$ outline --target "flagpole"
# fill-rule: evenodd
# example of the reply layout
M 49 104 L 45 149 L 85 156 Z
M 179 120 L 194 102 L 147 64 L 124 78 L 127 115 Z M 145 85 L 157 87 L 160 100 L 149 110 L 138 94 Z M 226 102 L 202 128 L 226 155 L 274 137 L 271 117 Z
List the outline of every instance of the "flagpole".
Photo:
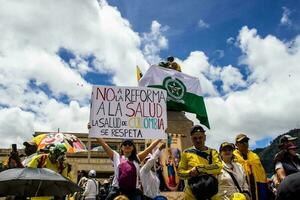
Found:
M 88 163 L 90 163 L 91 151 L 91 139 L 88 135 Z

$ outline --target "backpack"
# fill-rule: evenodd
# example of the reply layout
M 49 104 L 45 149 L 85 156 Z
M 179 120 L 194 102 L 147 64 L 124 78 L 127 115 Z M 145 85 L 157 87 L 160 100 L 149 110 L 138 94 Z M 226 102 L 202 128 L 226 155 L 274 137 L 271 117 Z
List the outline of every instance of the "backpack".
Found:
M 129 192 L 135 191 L 136 188 L 137 176 L 136 168 L 133 162 L 125 159 L 126 158 L 121 157 L 121 159 L 120 163 L 118 167 L 119 174 L 118 179 L 119 188 L 122 190 L 120 191 Z

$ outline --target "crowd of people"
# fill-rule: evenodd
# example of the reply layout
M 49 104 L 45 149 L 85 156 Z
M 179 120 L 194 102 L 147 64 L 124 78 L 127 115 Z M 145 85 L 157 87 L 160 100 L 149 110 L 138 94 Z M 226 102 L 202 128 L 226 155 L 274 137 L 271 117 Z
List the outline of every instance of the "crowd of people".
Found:
M 274 174 L 272 179 L 268 179 L 262 164 L 258 155 L 249 149 L 249 142 L 250 138 L 244 134 L 238 134 L 235 139 L 235 144 L 227 142 L 223 142 L 220 146 L 218 151 L 205 145 L 206 137 L 206 132 L 199 124 L 191 128 L 190 135 L 193 146 L 182 151 L 177 169 L 178 175 L 184 182 L 184 196 L 185 200 L 213 200 L 217 199 L 224 200 L 257 200 L 288 199 L 286 194 L 291 195 L 291 190 L 287 189 L 291 184 L 286 184 L 285 180 L 292 179 L 293 174 L 299 174 L 300 166 L 300 160 L 296 150 L 298 148 L 295 142 L 298 139 L 289 135 L 282 136 L 279 141 L 279 146 L 280 150 L 276 155 L 274 159 Z M 83 174 L 80 175 L 79 185 L 84 190 L 70 197 L 77 200 L 122 200 L 127 199 L 134 200 L 167 199 L 160 195 L 160 183 L 155 166 L 156 162 L 161 152 L 167 145 L 161 140 L 154 140 L 144 151 L 138 152 L 133 140 L 125 139 L 121 143 L 119 152 L 114 150 L 101 138 L 97 138 L 97 142 L 101 145 L 112 162 L 113 166 L 114 174 L 111 180 L 106 180 L 101 184 L 96 178 L 96 171 L 91 169 L 87 175 Z M 13 145 L 9 158 L 3 163 L 2 170 L 13 168 L 27 167 L 38 168 L 48 168 L 59 173 L 65 177 L 70 178 L 71 165 L 66 162 L 66 149 L 63 144 L 58 144 L 38 152 L 36 143 L 29 141 L 23 143 L 25 148 L 25 157 L 21 159 L 15 147 Z

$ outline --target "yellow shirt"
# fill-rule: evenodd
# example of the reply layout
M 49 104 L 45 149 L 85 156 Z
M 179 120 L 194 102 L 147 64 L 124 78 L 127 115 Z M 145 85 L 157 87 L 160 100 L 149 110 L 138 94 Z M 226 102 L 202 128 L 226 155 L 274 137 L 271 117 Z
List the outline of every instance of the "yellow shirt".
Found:
M 181 72 L 181 68 L 179 64 L 175 62 L 172 62 L 171 64 L 171 68 L 177 71 Z
M 68 173 L 68 168 L 66 163 L 65 162 L 62 164 L 62 168 L 61 170 L 58 162 L 52 163 L 50 160 L 48 154 L 47 156 L 42 167 L 43 168 L 51 169 L 52 170 L 56 172 L 61 174 L 62 176 L 67 177 Z M 46 154 L 40 154 L 36 156 L 32 158 L 33 159 L 29 162 L 28 167 L 37 168 L 42 159 L 42 156 Z
M 187 149 L 182 153 L 181 158 L 178 169 L 178 173 L 179 177 L 183 179 L 187 179 L 191 177 L 190 176 L 189 174 L 191 170 L 193 167 L 197 167 L 197 169 L 200 173 L 204 173 L 214 175 L 220 174 L 221 173 L 222 165 L 221 160 L 220 162 L 219 156 L 216 150 L 208 148 L 207 150 L 201 152 L 207 153 L 205 154 L 210 155 L 211 150 L 212 152 L 212 164 L 209 164 L 209 160 L 195 154 L 196 153 L 188 152 L 188 150 L 195 149 L 195 147 L 192 147 Z M 185 191 L 185 200 L 194 200 L 196 199 L 192 193 L 187 183 L 187 181 L 185 181 L 186 188 Z M 212 200 L 218 199 L 217 195 L 216 195 L 212 197 Z

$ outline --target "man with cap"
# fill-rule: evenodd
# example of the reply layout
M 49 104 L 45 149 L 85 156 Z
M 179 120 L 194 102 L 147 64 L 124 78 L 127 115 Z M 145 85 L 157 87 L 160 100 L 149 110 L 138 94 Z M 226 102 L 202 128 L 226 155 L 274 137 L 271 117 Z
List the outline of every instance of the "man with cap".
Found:
M 298 146 L 294 143 L 297 139 L 297 137 L 293 137 L 289 135 L 283 135 L 279 140 L 279 147 L 280 151 L 276 154 L 274 159 L 276 176 L 279 182 L 278 183 L 282 181 L 289 175 L 300 171 L 300 161 L 299 156 L 297 153 Z
M 237 135 L 235 140 L 235 144 L 238 148 L 232 153 L 235 155 L 236 161 L 242 165 L 246 174 L 251 196 L 251 200 L 268 200 L 268 190 L 267 179 L 265 171 L 261 163 L 259 156 L 255 153 L 253 151 L 249 150 L 249 138 L 248 136 L 242 133 Z
M 167 59 L 167 62 L 160 62 L 158 65 L 162 67 L 171 69 L 175 70 L 179 72 L 181 72 L 181 68 L 179 64 L 178 63 L 174 61 L 174 57 L 173 56 L 169 56 Z
M 285 136 L 284 134 L 281 138 L 280 136 L 279 143 L 279 148 L 281 149 L 285 149 L 289 146 L 295 145 L 295 141 L 299 138 L 296 137 L 293 137 L 287 134 Z
M 215 176 L 221 173 L 222 165 L 218 154 L 216 150 L 205 146 L 205 142 L 206 138 L 205 131 L 200 125 L 196 125 L 192 127 L 190 134 L 193 146 L 183 151 L 179 165 L 178 169 L 178 173 L 179 177 L 185 180 L 185 200 L 212 199 L 217 199 L 218 185 Z M 198 183 L 202 181 L 203 184 L 198 184 Z M 203 185 L 207 185 L 207 187 L 202 187 Z M 200 188 L 195 187 L 197 184 Z M 204 181 L 205 178 L 207 182 Z
M 40 154 L 33 157 L 32 160 L 28 163 L 28 167 L 37 168 L 47 168 L 57 172 L 66 177 L 68 176 L 68 165 L 66 161 L 65 160 L 65 155 L 67 151 L 66 146 L 65 148 L 64 144 L 56 144 L 55 146 L 50 149 L 48 154 Z
M 37 153 L 36 153 L 38 148 L 36 143 L 32 141 L 26 141 L 22 144 L 25 146 L 24 152 L 25 151 L 26 156 L 24 160 L 22 162 L 23 166 L 26 167 L 27 167 L 29 163 L 32 159 L 33 157 L 37 155 Z

